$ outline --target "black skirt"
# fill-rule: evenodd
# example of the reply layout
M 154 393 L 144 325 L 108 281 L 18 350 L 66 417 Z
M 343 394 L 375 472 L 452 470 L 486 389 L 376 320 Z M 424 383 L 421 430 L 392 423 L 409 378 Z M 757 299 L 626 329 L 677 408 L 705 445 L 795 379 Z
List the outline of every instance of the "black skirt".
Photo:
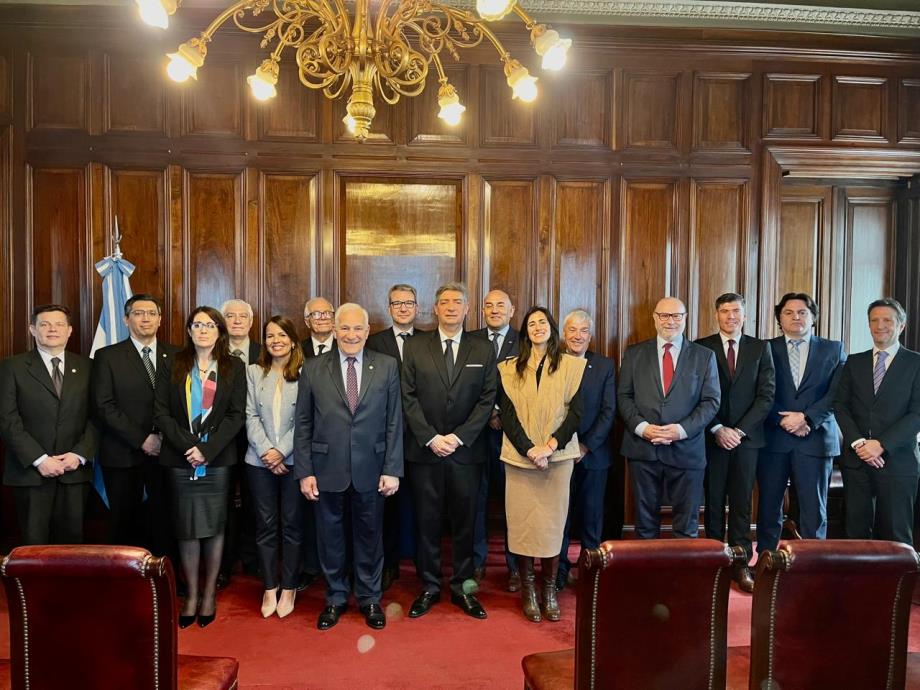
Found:
M 227 517 L 228 501 L 231 467 L 208 467 L 205 476 L 194 481 L 190 480 L 191 466 L 184 468 L 170 468 L 170 478 L 173 490 L 174 506 L 174 529 L 176 538 L 180 540 L 207 538 L 223 533 Z

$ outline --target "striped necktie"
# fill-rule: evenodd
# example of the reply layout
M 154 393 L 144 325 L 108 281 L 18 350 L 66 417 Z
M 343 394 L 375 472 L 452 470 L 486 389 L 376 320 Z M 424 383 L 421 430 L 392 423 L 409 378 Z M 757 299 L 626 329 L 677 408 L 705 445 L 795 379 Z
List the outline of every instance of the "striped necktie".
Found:
M 142 358 L 143 364 L 146 370 L 152 386 L 155 386 L 155 380 L 156 376 L 154 366 L 150 357 L 151 347 L 146 346 L 142 348 Z
M 790 369 L 792 374 L 795 387 L 798 388 L 801 380 L 801 370 L 800 347 L 805 340 L 799 339 L 794 339 L 789 341 L 789 357 Z
M 877 357 L 873 372 L 873 379 L 874 393 L 877 394 L 883 379 L 886 373 L 885 363 L 889 353 L 881 349 L 877 354 Z

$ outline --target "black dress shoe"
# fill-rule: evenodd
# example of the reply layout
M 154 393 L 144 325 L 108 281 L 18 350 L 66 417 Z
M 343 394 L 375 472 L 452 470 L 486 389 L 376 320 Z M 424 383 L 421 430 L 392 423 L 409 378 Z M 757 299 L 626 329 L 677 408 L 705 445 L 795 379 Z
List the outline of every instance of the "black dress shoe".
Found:
M 469 616 L 479 619 L 485 619 L 487 615 L 483 607 L 474 595 L 468 594 L 461 595 L 451 594 L 451 602 L 459 607 Z
M 413 618 L 419 617 L 427 613 L 434 604 L 440 601 L 440 592 L 434 592 L 424 591 L 413 602 L 408 615 Z
M 340 605 L 327 605 L 318 617 L 317 624 L 317 628 L 321 630 L 326 630 L 336 625 L 340 617 L 347 609 L 347 603 Z
M 386 622 L 386 617 L 380 605 L 372 603 L 360 607 L 360 611 L 364 615 L 366 623 L 369 627 L 376 629 L 384 629 Z
M 387 591 L 391 586 L 393 582 L 399 578 L 399 569 L 397 565 L 396 567 L 390 567 L 384 568 L 382 576 L 381 587 L 382 591 Z
M 308 587 L 314 582 L 315 582 L 318 576 L 314 573 L 302 573 L 299 581 L 296 588 L 298 592 L 302 591 Z

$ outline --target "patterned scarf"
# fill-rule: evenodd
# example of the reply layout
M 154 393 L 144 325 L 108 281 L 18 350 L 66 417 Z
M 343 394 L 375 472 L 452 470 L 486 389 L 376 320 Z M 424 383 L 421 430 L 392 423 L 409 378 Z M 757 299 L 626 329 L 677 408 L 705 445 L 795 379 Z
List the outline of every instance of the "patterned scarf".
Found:
M 202 382 L 201 377 L 190 372 L 186 379 L 186 396 L 188 417 L 190 421 L 190 430 L 202 441 L 208 441 L 208 431 L 205 423 L 211 411 L 216 394 L 217 382 L 216 362 L 212 361 L 209 366 L 206 380 Z M 195 479 L 205 476 L 206 472 L 205 465 L 196 467 L 191 479 Z

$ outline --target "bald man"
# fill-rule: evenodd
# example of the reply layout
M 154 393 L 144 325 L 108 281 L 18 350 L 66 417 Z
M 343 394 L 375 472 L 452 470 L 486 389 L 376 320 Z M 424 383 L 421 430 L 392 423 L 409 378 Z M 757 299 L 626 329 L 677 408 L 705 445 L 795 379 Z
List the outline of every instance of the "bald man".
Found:
M 619 412 L 626 425 L 621 453 L 627 458 L 632 488 L 636 503 L 636 535 L 640 538 L 655 538 L 659 537 L 661 504 L 665 491 L 673 508 L 672 528 L 674 536 L 692 538 L 698 535 L 698 521 L 706 462 L 705 433 L 707 425 L 716 415 L 720 406 L 721 392 L 715 355 L 710 349 L 687 340 L 684 336 L 687 312 L 682 300 L 667 296 L 657 303 L 652 317 L 658 336 L 628 347 L 622 361 L 617 400 Z

